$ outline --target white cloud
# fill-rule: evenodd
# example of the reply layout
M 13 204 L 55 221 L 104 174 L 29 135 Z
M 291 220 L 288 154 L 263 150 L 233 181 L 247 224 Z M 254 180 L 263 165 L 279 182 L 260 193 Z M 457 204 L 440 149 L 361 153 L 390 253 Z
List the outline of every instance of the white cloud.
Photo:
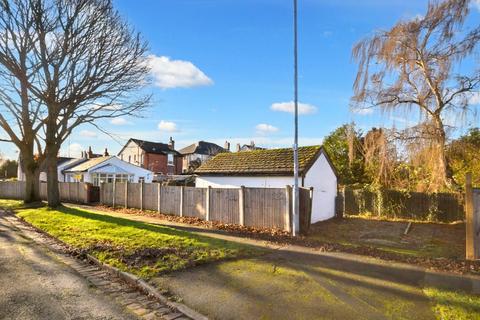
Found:
M 273 103 L 271 106 L 271 110 L 276 111 L 294 113 L 294 103 L 295 102 L 291 101 L 289 102 Z M 300 103 L 298 103 L 298 111 L 299 115 L 306 114 L 311 114 L 316 112 L 318 108 L 310 104 Z
M 90 104 L 89 109 L 93 110 L 112 111 L 117 111 L 122 109 L 122 105 L 118 104 L 109 104 L 95 103 L 91 105 Z
M 478 11 L 480 11 L 480 0 L 473 0 L 472 2 L 473 6 L 477 8 Z
M 177 124 L 174 122 L 169 121 L 161 120 L 158 125 L 158 129 L 162 131 L 171 132 L 175 132 L 179 131 L 177 127 Z
M 119 126 L 124 125 L 131 124 L 131 122 L 130 122 L 124 118 L 120 117 L 116 117 L 118 118 L 113 118 L 110 122 L 111 124 Z
M 84 137 L 91 138 L 97 137 L 97 133 L 93 131 L 87 130 L 83 130 L 79 132 L 80 136 Z
M 374 110 L 371 108 L 355 108 L 351 109 L 353 113 L 360 115 L 367 115 L 372 114 Z
M 259 124 L 255 127 L 257 131 L 257 133 L 261 134 L 265 134 L 272 133 L 279 131 L 280 130 L 276 127 L 268 124 L 262 123 L 264 124 Z
M 213 81 L 191 62 L 180 60 L 171 60 L 169 57 L 163 56 L 148 55 L 147 60 L 147 64 L 150 68 L 150 71 L 155 81 L 155 85 L 163 89 L 176 88 L 189 88 L 191 87 L 213 85 Z
M 476 92 L 472 93 L 468 100 L 469 105 L 480 105 L 480 92 Z M 480 4 L 480 0 L 478 0 L 479 6 Z
M 64 156 L 75 158 L 80 158 L 81 156 L 81 152 L 84 151 L 84 150 L 81 144 L 77 143 L 71 143 L 65 148 L 63 152 L 62 152 Z
M 328 38 L 332 36 L 333 34 L 333 32 L 329 30 L 325 30 L 327 31 L 323 31 L 322 34 L 323 37 Z

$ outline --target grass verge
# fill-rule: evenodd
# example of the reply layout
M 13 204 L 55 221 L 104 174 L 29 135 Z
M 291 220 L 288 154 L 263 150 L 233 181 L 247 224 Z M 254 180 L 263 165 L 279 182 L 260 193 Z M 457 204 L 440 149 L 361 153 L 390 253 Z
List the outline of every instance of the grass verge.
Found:
M 184 269 L 188 267 L 209 262 L 256 255 L 262 251 L 249 246 L 201 236 L 168 227 L 139 222 L 100 214 L 81 209 L 61 207 L 55 210 L 44 207 L 33 209 L 22 209 L 16 210 L 18 216 L 40 229 L 79 250 L 91 254 L 101 261 L 125 271 L 130 272 L 144 278 L 148 278 L 163 273 Z
M 23 207 L 24 205 L 23 201 L 19 200 L 12 200 L 0 199 L 0 208 L 13 209 L 11 210 Z
M 480 319 L 480 297 L 459 292 L 455 292 L 432 288 L 425 288 L 424 293 L 428 296 L 432 303 L 434 312 L 437 319 L 442 320 L 476 320 Z

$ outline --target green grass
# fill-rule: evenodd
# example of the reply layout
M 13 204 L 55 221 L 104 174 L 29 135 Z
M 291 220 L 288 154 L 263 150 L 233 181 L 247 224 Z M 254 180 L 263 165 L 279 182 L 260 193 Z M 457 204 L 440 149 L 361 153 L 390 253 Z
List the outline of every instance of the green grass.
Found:
M 168 227 L 129 220 L 95 213 L 80 209 L 61 207 L 55 210 L 44 207 L 42 208 L 17 210 L 17 215 L 53 236 L 70 245 L 93 255 L 103 262 L 145 278 L 149 278 L 157 274 L 179 270 L 192 266 L 209 262 L 248 256 L 262 252 L 252 247 L 202 236 Z
M 432 288 L 425 288 L 424 293 L 431 299 L 436 318 L 440 320 L 476 320 L 480 319 L 480 297 L 459 292 L 455 292 Z
M 23 206 L 24 205 L 23 201 L 17 200 L 12 200 L 0 199 L 0 208 L 13 209 L 19 208 Z

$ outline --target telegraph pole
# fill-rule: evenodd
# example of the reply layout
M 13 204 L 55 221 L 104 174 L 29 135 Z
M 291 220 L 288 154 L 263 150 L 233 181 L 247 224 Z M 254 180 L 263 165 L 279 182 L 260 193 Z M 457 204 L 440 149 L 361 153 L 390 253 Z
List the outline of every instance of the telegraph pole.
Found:
M 299 187 L 298 183 L 299 173 L 298 150 L 298 54 L 297 19 L 297 0 L 293 0 L 294 12 L 294 142 L 293 146 L 294 164 L 294 177 L 293 200 L 293 211 L 292 228 L 292 232 L 293 236 L 296 236 L 299 229 Z

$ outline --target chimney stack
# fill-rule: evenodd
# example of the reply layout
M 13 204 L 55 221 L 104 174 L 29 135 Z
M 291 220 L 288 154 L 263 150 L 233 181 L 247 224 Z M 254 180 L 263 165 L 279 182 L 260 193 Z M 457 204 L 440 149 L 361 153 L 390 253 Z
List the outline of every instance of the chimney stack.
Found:
M 171 136 L 168 144 L 168 145 L 171 150 L 176 150 L 174 149 L 175 145 L 175 142 L 172 138 Z
M 107 148 L 105 148 L 103 156 L 105 156 L 105 157 L 109 156 L 109 154 Z
M 240 143 L 237 143 L 236 147 L 236 151 L 239 152 L 241 149 Z
M 226 151 L 230 151 L 230 142 L 226 141 L 225 140 L 224 148 Z
M 93 152 L 91 146 L 89 146 L 87 158 L 89 159 L 93 158 Z

